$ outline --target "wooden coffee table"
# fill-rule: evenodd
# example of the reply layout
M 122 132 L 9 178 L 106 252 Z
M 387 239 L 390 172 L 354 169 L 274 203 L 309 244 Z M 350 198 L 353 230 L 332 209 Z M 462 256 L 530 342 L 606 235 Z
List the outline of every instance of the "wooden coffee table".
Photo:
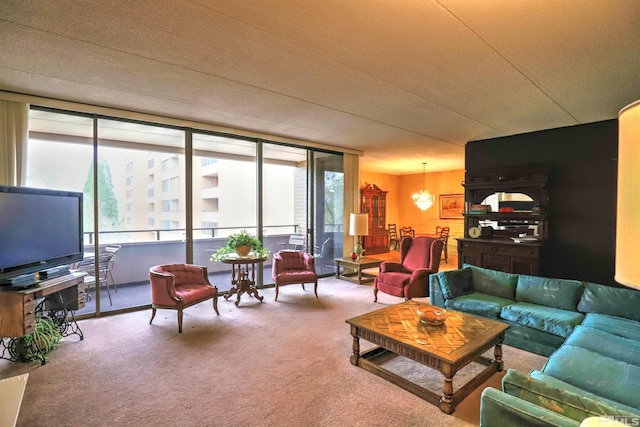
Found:
M 416 311 L 423 304 L 410 300 L 405 302 L 355 317 L 346 321 L 350 325 L 353 339 L 351 363 L 374 373 L 437 406 L 445 413 L 451 414 L 460 401 L 492 375 L 503 368 L 501 343 L 508 325 L 500 322 L 456 311 L 448 311 L 444 326 L 429 326 L 421 323 Z M 439 394 L 425 388 L 380 366 L 375 360 L 390 354 L 400 355 L 441 372 L 444 376 L 443 393 Z M 486 366 L 481 372 L 454 393 L 453 378 L 456 373 L 470 362 L 476 362 Z M 360 354 L 360 337 L 378 346 Z M 495 359 L 489 359 L 481 355 L 493 346 Z
M 359 284 L 371 282 L 373 281 L 375 276 L 368 275 L 362 271 L 365 269 L 379 267 L 383 260 L 367 257 L 363 257 L 359 260 L 354 260 L 350 258 L 339 258 L 335 259 L 336 271 L 336 278 L 350 281 Z M 348 274 L 345 270 L 347 269 L 351 270 Z

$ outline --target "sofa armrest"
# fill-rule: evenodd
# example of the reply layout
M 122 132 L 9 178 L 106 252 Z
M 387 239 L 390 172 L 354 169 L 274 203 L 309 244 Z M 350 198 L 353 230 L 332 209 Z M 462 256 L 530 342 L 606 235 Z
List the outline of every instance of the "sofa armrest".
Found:
M 429 290 L 430 304 L 436 306 L 445 308 L 445 300 L 444 296 L 442 292 L 440 281 L 439 279 L 440 273 L 436 274 L 431 274 L 429 277 Z
M 612 415 L 633 417 L 638 418 L 640 414 L 630 408 L 626 408 L 622 405 L 592 394 L 569 384 L 565 385 L 562 381 L 554 378 L 549 378 L 545 381 L 546 374 L 534 371 L 529 375 L 510 368 L 502 379 L 502 388 L 504 392 L 529 402 L 537 406 L 541 406 L 562 414 L 567 417 L 579 421 L 591 416 L 608 416 Z M 539 375 L 542 379 L 536 379 Z
M 564 416 L 493 388 L 488 387 L 483 390 L 481 395 L 480 412 L 480 427 L 528 426 L 539 427 L 546 426 L 569 427 L 578 427 L 580 423 Z

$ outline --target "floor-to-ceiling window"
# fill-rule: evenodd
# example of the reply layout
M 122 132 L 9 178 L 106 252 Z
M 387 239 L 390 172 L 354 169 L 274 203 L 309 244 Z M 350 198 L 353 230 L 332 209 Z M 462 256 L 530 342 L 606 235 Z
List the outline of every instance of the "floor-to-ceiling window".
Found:
M 230 268 L 223 264 L 210 261 L 211 253 L 224 244 L 229 233 L 245 230 L 262 238 L 264 246 L 273 253 L 283 248 L 292 233 L 305 234 L 304 250 L 319 256 L 318 274 L 331 274 L 334 254 L 341 253 L 344 186 L 341 154 L 198 130 L 49 109 L 32 107 L 30 114 L 30 133 L 27 161 L 27 186 L 82 191 L 84 195 L 84 233 L 86 257 L 97 256 L 109 247 L 116 255 L 108 271 L 89 291 L 91 297 L 81 313 L 103 312 L 149 305 L 148 268 L 163 263 L 190 262 L 208 266 L 211 281 L 223 292 L 230 287 Z M 270 258 L 262 267 L 257 281 L 260 286 L 272 284 Z
M 102 312 L 151 303 L 148 285 L 148 267 L 161 264 L 186 262 L 185 223 L 186 210 L 185 179 L 185 130 L 112 119 L 98 118 L 97 123 L 98 147 L 95 179 L 97 183 L 97 209 L 99 254 L 109 247 L 117 248 L 114 261 L 105 267 L 109 269 L 104 282 L 101 304 Z M 126 298 L 119 290 L 128 286 Z M 108 295 L 104 299 L 105 289 Z

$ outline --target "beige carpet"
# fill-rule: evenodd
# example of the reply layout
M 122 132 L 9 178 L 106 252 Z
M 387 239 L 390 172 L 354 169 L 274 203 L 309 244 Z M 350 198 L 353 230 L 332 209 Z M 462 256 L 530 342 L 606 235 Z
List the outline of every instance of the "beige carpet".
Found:
M 219 302 L 220 316 L 216 316 L 209 301 L 187 309 L 184 316 L 184 333 L 178 335 L 175 311 L 159 311 L 153 325 L 149 325 L 150 310 L 81 321 L 86 340 L 80 341 L 74 336 L 65 338 L 59 347 L 51 353 L 47 365 L 0 362 L 0 378 L 30 372 L 18 426 L 442 426 L 473 426 L 479 423 L 479 394 L 486 384 L 499 388 L 503 373 L 496 374 L 484 385 L 467 397 L 450 416 L 442 413 L 434 406 L 373 374 L 349 364 L 352 340 L 345 319 L 403 301 L 385 294 L 379 294 L 379 304 L 374 304 L 371 285 L 360 285 L 330 278 L 320 280 L 317 300 L 309 288 L 304 292 L 299 285 L 282 286 L 278 302 L 274 302 L 274 289 L 263 289 L 264 303 L 244 295 L 239 308 L 221 298 Z M 527 371 L 541 368 L 546 358 L 504 345 L 505 367 Z M 426 382 L 439 382 L 438 372 L 428 370 L 424 375 L 433 377 Z M 361 340 L 363 351 L 369 344 Z

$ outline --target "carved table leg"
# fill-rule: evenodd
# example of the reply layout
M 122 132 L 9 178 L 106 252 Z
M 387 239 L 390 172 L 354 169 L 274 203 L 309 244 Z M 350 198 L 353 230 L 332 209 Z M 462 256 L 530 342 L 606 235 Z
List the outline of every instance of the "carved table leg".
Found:
M 501 343 L 495 345 L 494 352 L 495 360 L 497 368 L 497 372 L 501 372 L 503 370 L 502 351 L 502 347 Z
M 237 293 L 238 290 L 236 286 L 234 286 L 229 289 L 229 290 L 224 296 L 225 300 L 227 300 L 232 296 Z
M 441 398 L 439 403 L 439 407 L 441 411 L 447 414 L 451 414 L 454 412 L 453 391 L 453 376 L 450 365 L 444 364 L 441 372 L 443 373 L 444 377 L 444 381 L 443 394 Z
M 247 294 L 254 297 L 260 301 L 261 302 L 262 302 L 264 297 L 259 295 L 258 293 L 258 289 L 254 286 L 250 286 L 247 291 Z
M 360 352 L 359 337 L 355 335 L 356 331 L 352 328 L 352 334 L 353 338 L 352 345 L 352 354 L 350 358 L 351 365 L 358 366 L 359 356 L 360 358 Z
M 231 278 L 231 283 L 232 285 L 228 292 L 224 295 L 225 300 L 227 300 L 232 296 L 238 292 L 237 282 L 236 278 L 235 263 L 230 266 L 232 267 Z

